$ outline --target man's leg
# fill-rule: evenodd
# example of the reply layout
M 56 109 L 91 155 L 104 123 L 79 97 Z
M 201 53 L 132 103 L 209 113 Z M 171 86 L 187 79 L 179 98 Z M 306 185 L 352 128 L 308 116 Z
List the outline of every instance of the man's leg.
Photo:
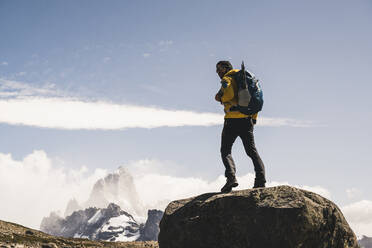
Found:
M 237 137 L 236 127 L 234 126 L 233 122 L 234 120 L 229 119 L 225 119 L 224 125 L 221 138 L 221 148 L 220 150 L 223 163 L 225 167 L 225 175 L 227 179 L 227 181 L 225 185 L 221 190 L 223 192 L 230 192 L 232 188 L 238 186 L 238 184 L 235 177 L 236 168 L 231 154 L 232 146 Z
M 265 187 L 265 181 L 266 183 L 265 174 L 265 168 L 262 160 L 259 155 L 255 146 L 253 131 L 253 124 L 251 119 L 242 119 L 241 125 L 239 129 L 240 130 L 239 135 L 241 138 L 247 155 L 251 158 L 254 165 L 255 173 L 256 174 L 255 183 L 254 187 Z

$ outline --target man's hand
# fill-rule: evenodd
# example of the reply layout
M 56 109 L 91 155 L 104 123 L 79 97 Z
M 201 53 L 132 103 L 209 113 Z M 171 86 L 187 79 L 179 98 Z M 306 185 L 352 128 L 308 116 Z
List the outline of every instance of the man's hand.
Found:
M 221 96 L 217 93 L 215 97 L 215 100 L 221 102 Z
M 215 96 L 215 100 L 222 103 L 221 100 L 221 98 L 223 94 L 224 93 L 220 90 Z

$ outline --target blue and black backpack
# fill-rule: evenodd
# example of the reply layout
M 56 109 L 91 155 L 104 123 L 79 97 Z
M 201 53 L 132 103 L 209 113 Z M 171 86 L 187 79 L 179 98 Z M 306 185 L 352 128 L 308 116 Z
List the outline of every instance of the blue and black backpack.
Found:
M 263 104 L 263 93 L 260 85 L 257 78 L 251 73 L 245 70 L 244 62 L 242 61 L 241 70 L 234 74 L 233 76 L 237 84 L 238 92 L 238 105 L 231 108 L 230 111 L 238 111 L 242 113 L 247 115 L 251 115 L 257 113 L 262 110 Z

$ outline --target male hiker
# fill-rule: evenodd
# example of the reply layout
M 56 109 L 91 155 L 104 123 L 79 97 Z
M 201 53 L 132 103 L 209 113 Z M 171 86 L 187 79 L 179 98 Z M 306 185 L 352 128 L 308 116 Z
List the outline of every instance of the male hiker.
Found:
M 265 170 L 264 165 L 259 155 L 255 146 L 253 132 L 253 127 L 257 119 L 257 113 L 253 114 L 244 114 L 236 110 L 230 110 L 230 108 L 238 104 L 237 83 L 234 74 L 240 70 L 233 69 L 231 63 L 228 61 L 219 61 L 216 65 L 216 71 L 221 79 L 221 89 L 216 95 L 214 100 L 221 102 L 224 106 L 225 115 L 221 141 L 221 154 L 223 163 L 225 167 L 225 175 L 227 179 L 226 184 L 222 187 L 221 192 L 230 192 L 233 187 L 237 187 L 238 183 L 235 175 L 236 171 L 235 165 L 231 154 L 232 146 L 238 136 L 241 138 L 247 155 L 252 159 L 254 166 L 256 177 L 255 176 L 254 188 L 265 187 Z

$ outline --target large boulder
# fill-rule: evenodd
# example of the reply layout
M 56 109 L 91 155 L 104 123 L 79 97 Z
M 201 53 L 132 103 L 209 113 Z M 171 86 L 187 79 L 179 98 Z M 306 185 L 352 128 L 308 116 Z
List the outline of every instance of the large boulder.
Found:
M 160 223 L 159 244 L 160 248 L 258 248 L 262 247 L 269 248 L 285 247 L 290 248 L 339 248 L 358 248 L 356 236 L 350 228 L 340 210 L 334 203 L 315 193 L 288 186 L 277 186 L 279 187 L 264 188 L 235 191 L 226 194 L 220 193 L 208 193 L 195 197 L 171 202 L 167 207 Z

